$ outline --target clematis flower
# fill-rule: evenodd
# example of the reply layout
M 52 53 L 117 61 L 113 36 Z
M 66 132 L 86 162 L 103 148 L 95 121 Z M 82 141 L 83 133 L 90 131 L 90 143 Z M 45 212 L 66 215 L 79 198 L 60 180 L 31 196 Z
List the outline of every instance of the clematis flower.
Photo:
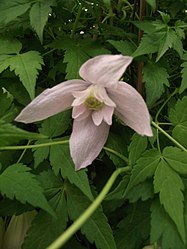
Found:
M 75 165 L 76 170 L 87 167 L 99 154 L 107 139 L 112 119 L 113 114 L 117 115 L 124 123 L 141 135 L 152 136 L 152 131 L 150 125 L 150 116 L 146 105 L 142 97 L 133 87 L 126 83 L 119 80 L 128 66 L 132 62 L 132 57 L 119 55 L 100 55 L 86 61 L 80 68 L 79 73 L 84 80 L 77 79 L 66 81 L 57 85 L 50 89 L 47 89 L 33 100 L 29 105 L 25 107 L 16 119 L 19 122 L 29 123 L 45 119 L 66 109 L 72 107 L 72 116 L 74 120 L 72 133 L 70 139 L 70 153 Z

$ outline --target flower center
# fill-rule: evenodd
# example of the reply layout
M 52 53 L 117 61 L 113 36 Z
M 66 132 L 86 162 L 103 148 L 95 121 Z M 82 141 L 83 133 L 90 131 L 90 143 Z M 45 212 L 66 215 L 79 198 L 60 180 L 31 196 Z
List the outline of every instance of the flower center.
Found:
M 88 107 L 88 108 L 92 110 L 96 110 L 96 111 L 101 109 L 103 107 L 104 103 L 100 101 L 96 98 L 94 96 L 90 96 L 88 97 L 87 97 L 84 103 L 84 105 Z

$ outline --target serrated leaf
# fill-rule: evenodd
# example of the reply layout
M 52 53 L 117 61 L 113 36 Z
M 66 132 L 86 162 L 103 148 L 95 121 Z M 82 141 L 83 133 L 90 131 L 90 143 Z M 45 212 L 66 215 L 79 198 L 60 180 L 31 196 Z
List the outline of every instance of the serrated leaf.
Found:
M 54 5 L 54 0 L 47 0 L 43 1 L 37 2 L 36 3 L 32 5 L 30 12 L 30 21 L 31 25 L 36 32 L 41 42 L 42 44 L 43 42 L 43 31 L 48 19 L 49 15 L 49 12 L 50 14 L 52 10 L 50 6 Z
M 147 137 L 141 136 L 135 133 L 132 137 L 131 142 L 128 148 L 129 154 L 129 164 L 132 165 L 136 162 L 145 150 L 147 147 Z
M 155 193 L 159 193 L 160 200 L 161 204 L 163 204 L 165 209 L 169 215 L 176 225 L 180 235 L 184 242 L 185 240 L 185 235 L 184 214 L 184 207 L 183 203 L 184 199 L 182 192 L 183 189 L 184 191 L 184 186 L 182 181 L 178 174 L 173 170 L 172 170 L 166 162 L 162 159 L 159 164 L 155 172 L 154 179 L 154 189 Z
M 12 102 L 13 101 L 13 97 L 6 91 L 2 91 L 4 90 L 0 88 L 0 108 L 1 106 L 0 111 L 0 119 L 6 122 L 8 122 L 12 121 L 13 118 L 15 118 L 15 114 L 17 113 L 14 105 Z
M 0 120 L 0 146 L 4 146 L 8 145 L 12 143 L 15 143 L 21 140 L 27 139 L 28 140 L 34 140 L 36 139 L 45 138 L 45 136 L 41 134 L 29 132 L 16 127 L 8 123 L 6 123 L 2 120 Z
M 47 160 L 50 150 L 49 146 L 44 146 L 42 147 L 33 149 L 34 163 L 34 167 L 37 168 L 39 164 L 45 160 L 46 158 Z M 41 144 L 51 142 L 51 140 L 49 139 L 40 139 L 34 144 Z
M 8 54 L 15 54 L 19 53 L 22 47 L 22 44 L 16 39 L 10 39 L 12 40 L 5 38 L 3 39 L 2 37 L 0 40 L 0 53 L 1 55 L 5 54 L 3 55 Z
M 185 249 L 186 247 L 182 242 L 179 235 L 176 231 L 175 225 L 174 224 L 158 201 L 154 201 L 151 207 L 151 236 L 150 240 L 153 245 L 156 241 L 160 241 L 158 243 L 162 248 L 167 249 L 176 249 L 180 248 L 181 249 Z
M 1 12 L 0 18 L 0 22 L 5 24 L 9 23 L 9 22 L 14 20 L 19 16 L 23 14 L 30 8 L 31 2 L 30 2 L 26 0 L 13 0 L 9 1 L 5 0 L 1 0 L 0 7 L 0 14 Z
M 128 41 L 124 41 L 122 40 L 118 41 L 112 40 L 108 40 L 108 41 L 112 46 L 116 48 L 117 51 L 124 55 L 124 56 L 129 55 L 129 56 L 132 55 L 135 50 L 135 46 L 131 43 Z
M 140 183 L 153 176 L 156 169 L 160 161 L 161 156 L 157 150 L 156 149 L 152 149 L 150 150 L 145 152 L 142 157 L 140 157 L 137 161 L 135 166 L 133 167 L 131 176 L 130 181 L 128 187 L 127 185 L 126 193 L 134 186 L 135 186 Z
M 185 175 L 187 174 L 187 153 L 178 148 L 174 147 L 165 147 L 163 151 L 163 154 L 164 158 L 171 168 L 180 174 Z
M 71 47 L 65 51 L 64 60 L 67 64 L 66 73 L 67 71 L 66 78 L 66 79 L 70 80 L 71 79 L 78 79 L 80 78 L 79 74 L 79 70 L 82 64 L 90 58 L 80 47 L 76 45 L 77 46 Z
M 4 195 L 8 197 L 9 199 L 13 199 L 15 198 L 24 204 L 27 202 L 35 207 L 39 207 L 46 211 L 50 214 L 54 215 L 54 213 L 43 194 L 43 190 L 40 186 L 34 175 L 30 172 L 31 169 L 22 164 L 15 164 L 6 168 L 0 176 L 0 192 Z
M 64 179 L 68 179 L 71 183 L 76 185 L 90 200 L 93 200 L 93 196 L 90 187 L 87 174 L 86 175 L 86 170 L 76 171 L 75 170 L 74 164 L 71 158 L 69 151 L 69 147 L 68 143 L 63 145 L 55 145 L 51 146 L 50 151 L 50 155 L 49 159 L 55 173 L 56 174 L 60 173 L 58 172 L 60 171 Z
M 131 203 L 128 208 L 126 207 L 127 216 L 125 213 L 124 215 L 125 217 L 119 222 L 118 227 L 115 234 L 115 238 L 117 246 L 118 249 L 129 249 L 142 248 L 142 243 L 146 240 L 149 235 L 150 223 L 150 209 L 149 211 L 150 206 L 149 202 L 138 202 L 133 207 Z
M 152 62 L 148 62 L 148 63 L 144 65 L 143 70 L 143 81 L 145 82 L 146 90 L 146 95 L 147 105 L 150 106 L 154 104 L 156 100 L 160 98 L 164 91 L 164 85 L 169 86 L 169 80 L 168 82 L 169 75 L 164 67 L 161 66 L 157 63 Z
M 172 130 L 172 134 L 174 138 L 184 146 L 187 148 L 187 98 L 186 96 L 181 100 L 179 99 L 176 104 L 174 108 L 170 110 L 169 117 L 170 121 L 174 124 L 174 129 Z
M 42 57 L 41 56 L 39 52 L 35 51 L 30 51 L 25 53 L 16 55 L 11 57 L 8 61 L 10 65 L 10 70 L 15 72 L 16 75 L 19 76 L 20 80 L 23 84 L 29 94 L 31 99 L 33 99 L 35 95 L 35 89 L 36 79 L 38 74 L 38 70 L 41 70 L 41 66 L 43 63 Z
M 135 57 L 146 54 L 154 53 L 158 51 L 158 39 L 159 38 L 155 39 L 156 38 L 154 34 L 144 34 L 142 38 L 138 47 L 132 55 L 134 57 Z
M 101 209 L 102 208 L 98 208 L 95 212 L 86 222 L 81 228 L 81 231 L 87 238 L 91 243 L 95 242 L 97 249 L 116 249 L 116 247 L 114 239 L 112 234 L 112 230 L 108 223 L 106 218 L 104 214 Z M 67 182 L 65 187 L 67 196 L 67 203 L 68 211 L 69 215 L 72 220 L 76 220 L 85 210 L 91 204 L 90 200 L 79 191 L 75 186 L 71 185 Z
M 66 111 L 59 113 L 53 116 L 48 118 L 42 122 L 41 128 L 39 130 L 41 133 L 46 135 L 51 138 L 59 136 L 63 134 L 68 128 L 70 124 L 71 120 L 71 110 L 66 110 Z
M 64 197 L 63 192 L 60 192 L 52 198 L 49 202 L 55 212 L 56 216 L 57 217 L 54 217 L 42 211 L 40 211 L 33 221 L 32 224 L 27 233 L 27 235 L 22 246 L 23 249 L 34 249 L 32 248 L 42 249 L 46 248 L 63 232 L 66 227 L 68 219 L 66 204 L 65 198 Z
M 181 85 L 179 91 L 180 95 L 187 87 L 187 61 L 186 61 L 181 64 L 181 68 L 182 66 L 183 68 L 181 71 L 182 76 L 182 80 Z
M 176 34 L 172 29 L 168 29 L 163 35 L 162 40 L 161 38 L 160 43 L 158 53 L 156 60 L 157 63 L 159 60 L 165 53 L 169 48 L 171 48 L 174 42 L 177 39 Z

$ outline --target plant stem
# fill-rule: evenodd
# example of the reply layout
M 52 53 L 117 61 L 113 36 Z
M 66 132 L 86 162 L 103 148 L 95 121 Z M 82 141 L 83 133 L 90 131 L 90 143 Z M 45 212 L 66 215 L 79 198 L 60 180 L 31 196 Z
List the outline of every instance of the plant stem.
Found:
M 163 134 L 171 141 L 177 146 L 184 151 L 187 152 L 187 149 L 176 140 L 161 128 L 158 124 L 153 121 L 151 122 L 153 126 L 157 129 Z
M 54 141 L 40 144 L 28 145 L 12 146 L 8 146 L 0 147 L 0 151 L 3 150 L 24 150 L 23 154 L 28 149 L 38 148 L 45 147 L 49 146 L 58 145 L 68 144 L 69 142 L 69 140 L 63 140 L 61 141 Z M 128 164 L 128 158 L 116 151 L 112 149 L 105 146 L 106 147 L 103 147 L 104 150 L 109 152 L 115 155 L 120 158 L 127 164 Z
M 131 168 L 129 167 L 125 167 L 123 168 L 119 168 L 113 172 L 113 173 L 109 179 L 100 193 L 94 201 L 86 210 L 70 227 L 61 235 L 50 245 L 45 249 L 57 249 L 63 246 L 67 241 L 67 240 L 71 238 L 74 233 L 80 229 L 80 228 L 95 211 L 99 206 L 104 199 L 107 194 L 111 188 L 117 177 L 120 174 L 131 170 Z
M 76 17 L 73 27 L 71 34 L 71 36 L 69 37 L 73 38 L 74 34 L 75 34 L 77 25 L 81 15 L 82 9 L 82 5 L 83 4 L 79 3 L 78 11 Z

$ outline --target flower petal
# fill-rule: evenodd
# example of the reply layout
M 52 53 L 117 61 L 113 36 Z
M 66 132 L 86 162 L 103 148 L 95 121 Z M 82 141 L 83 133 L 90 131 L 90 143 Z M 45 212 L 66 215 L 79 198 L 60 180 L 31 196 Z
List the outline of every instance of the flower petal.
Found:
M 94 123 L 96 126 L 100 125 L 103 120 L 109 125 L 113 124 L 112 123 L 112 118 L 114 110 L 114 107 L 106 106 L 105 104 L 101 110 L 97 111 L 93 111 L 92 115 L 92 119 Z
M 115 114 L 121 118 L 124 123 L 133 129 L 138 133 L 142 135 L 152 136 L 153 135 L 150 124 L 150 117 L 149 112 L 145 103 L 142 97 L 133 87 L 128 84 L 123 82 L 119 82 L 116 88 L 110 88 L 107 89 L 108 93 L 112 100 L 116 103 L 116 107 Z
M 98 156 L 105 143 L 107 139 L 110 125 L 109 127 L 105 122 L 100 123 L 102 124 L 96 127 L 91 118 L 89 115 L 89 117 L 84 119 L 80 121 L 74 120 L 73 127 L 73 131 L 70 138 L 70 151 L 73 161 L 74 161 L 76 170 L 78 170 L 86 167 L 92 163 L 94 159 Z
M 80 76 L 89 83 L 95 84 L 99 84 L 103 86 L 108 86 L 112 84 L 114 84 L 120 79 L 127 67 L 131 62 L 132 61 L 132 57 L 119 55 L 99 55 L 85 62 L 81 67 L 79 71 Z
M 73 118 L 77 120 L 81 120 L 89 116 L 91 112 L 92 111 L 88 109 L 85 105 L 81 104 L 81 105 L 73 107 L 72 116 Z
M 70 108 L 74 98 L 72 94 L 72 91 L 79 91 L 84 90 L 89 86 L 82 80 L 71 80 L 67 81 L 57 85 L 50 89 L 47 89 L 35 98 L 30 104 L 25 107 L 17 117 L 15 120 L 19 122 L 27 123 L 31 123 L 37 121 L 45 119 L 60 112 L 66 110 L 64 109 Z

